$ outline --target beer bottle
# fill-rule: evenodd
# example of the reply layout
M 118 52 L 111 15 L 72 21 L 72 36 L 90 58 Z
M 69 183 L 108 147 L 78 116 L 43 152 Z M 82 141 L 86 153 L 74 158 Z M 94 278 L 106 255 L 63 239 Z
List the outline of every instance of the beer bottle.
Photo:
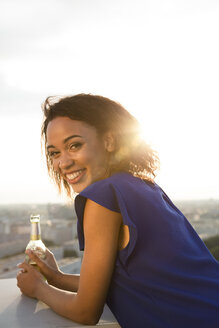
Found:
M 41 238 L 40 219 L 40 215 L 31 215 L 30 217 L 31 227 L 30 240 L 26 248 L 26 250 L 29 249 L 33 251 L 39 258 L 44 259 L 45 259 L 46 255 L 46 247 L 42 241 Z M 30 259 L 28 255 L 26 255 L 25 259 L 27 263 L 37 267 L 36 263 Z

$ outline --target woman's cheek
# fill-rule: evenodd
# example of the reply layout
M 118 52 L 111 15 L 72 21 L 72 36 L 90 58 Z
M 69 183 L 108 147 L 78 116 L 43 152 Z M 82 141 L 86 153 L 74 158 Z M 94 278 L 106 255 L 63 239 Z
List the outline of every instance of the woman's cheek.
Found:
M 57 159 L 53 159 L 52 161 L 52 165 L 55 171 L 58 171 L 59 163 Z

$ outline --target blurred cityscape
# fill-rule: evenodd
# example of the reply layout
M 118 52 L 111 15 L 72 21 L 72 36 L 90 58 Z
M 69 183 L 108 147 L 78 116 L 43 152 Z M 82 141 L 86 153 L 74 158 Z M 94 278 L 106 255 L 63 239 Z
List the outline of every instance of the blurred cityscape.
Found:
M 64 272 L 75 273 L 79 273 L 82 255 L 78 248 L 77 231 L 77 222 L 73 204 L 69 205 L 57 204 L 39 204 L 35 205 L 25 204 L 21 205 L 0 205 L 0 278 L 4 278 L 15 277 L 18 270 L 16 265 L 24 260 L 24 251 L 30 237 L 30 224 L 29 219 L 31 214 L 40 214 L 41 220 L 42 239 L 48 248 L 52 250 L 60 266 Z M 203 240 L 214 235 L 219 235 L 219 200 L 211 199 L 210 200 L 180 201 L 175 202 L 176 206 L 180 209 L 190 222 L 196 231 Z
M 174 204 L 179 208 L 189 221 L 203 241 L 208 238 L 219 234 L 219 199 L 211 199 L 207 200 L 200 200 L 178 201 Z

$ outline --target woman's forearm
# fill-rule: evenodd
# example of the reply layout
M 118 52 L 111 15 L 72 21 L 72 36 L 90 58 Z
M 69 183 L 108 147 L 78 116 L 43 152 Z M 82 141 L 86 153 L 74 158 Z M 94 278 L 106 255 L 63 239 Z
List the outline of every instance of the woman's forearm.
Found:
M 80 276 L 81 275 L 67 274 L 60 271 L 54 276 L 54 278 L 50 281 L 48 281 L 49 283 L 50 284 L 57 288 L 73 292 L 77 292 L 79 284 Z
M 81 302 L 78 298 L 77 294 L 68 291 L 62 290 L 50 285 L 43 281 L 40 281 L 36 289 L 36 299 L 40 300 L 49 306 L 53 310 L 58 314 L 76 322 L 82 323 L 83 324 L 94 325 L 98 322 L 99 318 L 87 308 L 84 305 L 85 302 Z M 71 275 L 66 275 L 69 276 Z

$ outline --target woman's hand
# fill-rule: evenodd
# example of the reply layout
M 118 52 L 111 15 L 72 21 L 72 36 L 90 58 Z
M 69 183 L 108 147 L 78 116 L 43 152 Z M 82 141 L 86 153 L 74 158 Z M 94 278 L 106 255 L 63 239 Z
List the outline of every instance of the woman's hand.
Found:
M 46 255 L 44 263 L 45 262 L 46 262 L 48 266 L 57 271 L 60 271 L 57 263 L 53 253 L 47 248 L 46 251 Z
M 61 275 L 61 271 L 59 269 L 58 265 L 52 252 L 47 249 L 46 250 L 46 256 L 45 260 L 40 259 L 34 252 L 30 250 L 26 250 L 25 254 L 26 253 L 30 259 L 36 263 L 40 271 L 47 280 L 49 284 L 56 286 L 56 282 L 57 278 Z
M 17 285 L 20 289 L 23 294 L 30 297 L 35 298 L 37 298 L 37 291 L 39 290 L 40 286 L 41 285 L 45 284 L 45 282 L 44 278 L 40 272 L 31 265 L 30 265 L 25 262 L 22 263 L 17 266 L 22 269 L 21 270 L 17 275 Z

